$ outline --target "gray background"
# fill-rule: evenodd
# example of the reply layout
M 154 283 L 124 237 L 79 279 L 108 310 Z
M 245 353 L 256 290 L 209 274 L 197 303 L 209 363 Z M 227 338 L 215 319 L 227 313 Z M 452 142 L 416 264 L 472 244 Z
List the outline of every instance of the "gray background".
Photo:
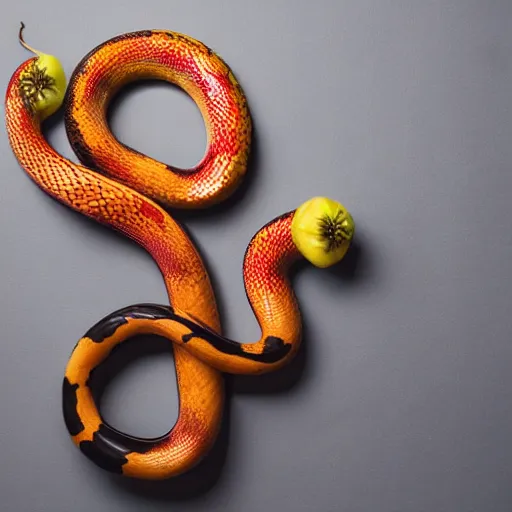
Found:
M 248 181 L 231 204 L 208 213 L 179 215 L 194 237 L 214 276 L 227 335 L 246 342 L 259 338 L 259 331 L 245 297 L 241 275 L 242 256 L 249 239 L 264 223 L 313 195 L 327 195 L 345 202 L 358 224 L 355 248 L 338 270 L 323 271 L 306 266 L 294 279 L 306 323 L 306 345 L 296 362 L 282 374 L 260 380 L 232 379 L 229 421 L 211 458 L 197 472 L 175 481 L 153 484 L 121 480 L 94 467 L 71 444 L 61 416 L 61 380 L 71 348 L 88 327 L 111 311 L 134 302 L 166 302 L 166 294 L 160 274 L 148 255 L 132 243 L 52 202 L 29 181 L 12 156 L 5 134 L 0 139 L 1 158 L 0 219 L 2 286 L 0 296 L 0 394 L 1 511 L 9 512 L 215 510 L 248 512 L 262 510 L 375 512 L 509 512 L 512 508 L 512 198 L 512 3 L 508 0 L 301 1 L 73 2 L 28 0 L 3 6 L 0 21 L 2 87 L 26 54 L 16 41 L 19 20 L 26 22 L 29 43 L 61 58 L 68 75 L 87 51 L 117 33 L 146 28 L 165 28 L 190 34 L 217 50 L 232 67 L 248 96 L 255 124 L 255 149 Z M 207 140 L 199 112 L 186 94 L 164 84 L 132 88 L 117 101 L 111 118 L 114 131 L 125 142 L 154 157 L 183 167 L 200 160 Z M 135 360 L 128 348 L 103 396 L 102 411 L 113 425 L 136 435 L 153 436 L 166 432 L 178 415 L 172 355 L 157 340 L 149 341 L 150 354 Z M 51 144 L 73 160 L 60 116 L 47 129 Z

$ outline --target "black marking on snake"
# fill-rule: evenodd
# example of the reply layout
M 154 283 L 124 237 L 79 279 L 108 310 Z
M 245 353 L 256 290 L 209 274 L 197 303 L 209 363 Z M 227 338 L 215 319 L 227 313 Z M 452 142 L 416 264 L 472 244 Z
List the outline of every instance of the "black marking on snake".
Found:
M 272 353 L 281 351 L 286 350 L 286 354 L 291 347 L 290 345 L 286 346 L 289 348 L 285 349 L 285 343 L 281 338 L 273 336 L 269 336 L 265 338 L 264 345 L 264 353 Z
M 161 319 L 169 319 L 174 314 L 174 310 L 171 306 L 147 303 L 148 304 L 140 304 L 133 306 L 129 306 L 118 311 L 117 313 L 126 316 L 127 318 L 142 319 L 152 319 L 156 320 Z
M 190 328 L 192 332 L 182 336 L 182 340 L 185 344 L 194 338 L 198 338 L 207 342 L 221 352 L 226 354 L 240 356 L 244 358 L 265 363 L 274 363 L 279 361 L 285 357 L 291 349 L 291 344 L 287 344 L 280 338 L 272 336 L 265 337 L 263 352 L 259 354 L 255 353 L 244 352 L 240 343 L 231 340 L 218 335 L 208 329 L 196 325 L 188 320 L 182 318 L 177 321 Z
M 94 343 L 100 343 L 114 334 L 119 327 L 128 323 L 128 318 L 137 319 L 148 319 L 152 320 L 165 319 L 169 319 L 173 312 L 171 306 L 163 306 L 155 304 L 141 304 L 136 306 L 130 306 L 119 310 L 109 315 L 101 320 L 88 330 L 84 337 L 89 337 Z
M 84 337 L 89 337 L 94 343 L 100 343 L 114 334 L 117 329 L 122 325 L 127 324 L 127 320 L 123 316 L 119 316 L 114 313 L 114 314 L 107 317 L 96 324 L 91 328 L 87 332 Z
M 119 327 L 127 323 L 129 319 L 141 319 L 158 320 L 163 319 L 175 321 L 188 328 L 191 332 L 182 336 L 182 342 L 187 343 L 194 338 L 202 339 L 221 352 L 226 354 L 239 356 L 251 360 L 267 363 L 274 363 L 285 357 L 291 349 L 291 345 L 280 338 L 272 336 L 265 338 L 263 351 L 259 353 L 244 352 L 241 344 L 219 335 L 202 322 L 185 318 L 176 313 L 172 307 L 154 304 L 140 304 L 118 310 L 100 321 L 87 332 L 85 336 L 95 342 L 100 343 L 114 334 Z
M 122 454 L 106 445 L 94 441 L 83 441 L 78 445 L 82 453 L 101 468 L 112 473 L 122 474 L 122 467 L 127 461 L 126 457 Z
M 71 384 L 67 377 L 65 377 L 63 383 L 63 410 L 65 423 L 70 434 L 74 436 L 80 433 L 85 428 L 77 412 L 77 397 L 76 392 L 79 386 L 78 384 Z
M 118 431 L 106 423 L 102 423 L 96 434 L 104 442 L 117 447 L 125 453 L 129 453 L 133 452 L 140 453 L 145 453 L 153 448 L 156 444 L 160 444 L 169 438 L 169 433 L 157 438 L 148 439 L 131 436 Z
M 74 151 L 80 160 L 86 167 L 96 168 L 96 163 L 92 153 L 89 147 L 85 142 L 76 122 L 71 115 L 70 109 L 66 108 L 65 116 L 66 120 L 65 125 L 68 138 L 69 139 Z M 71 106 L 72 101 L 65 100 Z
M 136 39 L 144 37 L 152 37 L 155 33 L 151 30 L 140 30 L 142 31 L 137 31 L 119 35 L 112 38 L 99 46 L 100 47 L 120 41 L 128 39 Z
M 122 466 L 128 461 L 126 455 L 133 452 L 140 453 L 145 453 L 151 449 L 156 445 L 165 441 L 169 438 L 169 433 L 159 438 L 151 439 L 144 439 L 130 436 L 122 433 L 116 430 L 106 423 L 102 423 L 99 428 L 93 435 L 93 441 L 82 441 L 79 446 L 81 451 L 101 468 L 114 473 L 122 473 Z
M 203 43 L 191 37 L 184 34 L 178 33 L 174 33 L 174 39 L 178 39 L 177 40 L 182 42 L 197 49 L 202 50 L 207 46 Z

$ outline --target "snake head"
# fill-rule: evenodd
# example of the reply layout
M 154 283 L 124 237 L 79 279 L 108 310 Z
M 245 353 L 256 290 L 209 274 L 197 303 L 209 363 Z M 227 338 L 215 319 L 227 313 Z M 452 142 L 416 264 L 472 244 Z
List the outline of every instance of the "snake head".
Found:
M 64 99 L 66 88 L 66 77 L 62 66 L 60 62 L 55 56 L 43 53 L 27 45 L 24 40 L 22 34 L 24 26 L 22 22 L 19 34 L 20 43 L 28 50 L 36 54 L 36 58 L 29 60 L 24 70 L 20 73 L 19 82 L 19 88 L 20 94 L 26 106 L 42 120 L 48 117 L 58 110 L 62 104 Z
M 326 268 L 340 261 L 347 252 L 354 234 L 355 224 L 350 214 L 342 204 L 324 197 L 315 197 L 302 204 L 295 212 L 292 220 L 291 229 L 293 242 L 304 257 L 314 265 L 321 268 Z

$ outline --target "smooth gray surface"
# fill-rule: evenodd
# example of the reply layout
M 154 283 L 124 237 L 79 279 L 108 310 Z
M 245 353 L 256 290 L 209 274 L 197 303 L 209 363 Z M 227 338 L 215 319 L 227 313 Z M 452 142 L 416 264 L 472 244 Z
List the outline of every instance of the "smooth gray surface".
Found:
M 61 380 L 71 348 L 88 327 L 114 309 L 136 302 L 166 302 L 166 292 L 156 267 L 142 249 L 52 202 L 29 181 L 12 156 L 5 134 L 0 138 L 2 181 L 0 189 L 1 289 L 0 397 L 1 510 L 6 512 L 187 511 L 502 512 L 512 511 L 512 110 L 512 2 L 502 1 L 243 1 L 64 2 L 28 0 L 3 6 L 0 21 L 2 85 L 27 55 L 16 42 L 18 23 L 23 19 L 30 44 L 60 56 L 68 75 L 86 52 L 117 33 L 146 28 L 165 28 L 190 34 L 217 50 L 231 66 L 248 94 L 257 136 L 248 186 L 232 207 L 197 215 L 180 215 L 194 236 L 215 278 L 226 334 L 243 341 L 255 340 L 260 334 L 245 297 L 241 275 L 242 255 L 251 236 L 267 221 L 313 195 L 329 195 L 346 203 L 358 226 L 355 255 L 336 272 L 305 268 L 294 281 L 306 322 L 306 349 L 292 368 L 279 377 L 257 383 L 235 378 L 228 429 L 207 468 L 182 480 L 154 485 L 120 481 L 92 466 L 70 443 L 61 415 Z M 135 87 L 117 102 L 112 123 L 121 140 L 159 159 L 185 166 L 200 160 L 206 141 L 201 116 L 191 100 L 175 89 L 165 86 Z M 154 353 L 128 364 L 104 392 L 103 413 L 114 425 L 134 434 L 152 436 L 163 433 L 177 417 L 177 400 L 171 355 Z M 49 138 L 59 151 L 72 159 L 61 118 L 48 129 Z

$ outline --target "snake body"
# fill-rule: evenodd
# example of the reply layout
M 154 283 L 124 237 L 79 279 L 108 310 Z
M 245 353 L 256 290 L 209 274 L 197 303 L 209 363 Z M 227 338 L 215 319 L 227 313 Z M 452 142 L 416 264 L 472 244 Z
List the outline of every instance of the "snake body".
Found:
M 63 407 L 65 423 L 74 442 L 88 458 L 106 470 L 142 479 L 160 479 L 177 475 L 195 466 L 211 448 L 219 431 L 224 403 L 223 373 L 258 374 L 279 369 L 293 358 L 301 342 L 301 323 L 298 305 L 287 276 L 290 265 L 304 255 L 299 249 L 302 242 L 293 236 L 293 225 L 298 219 L 297 211 L 285 213 L 267 224 L 251 239 L 244 258 L 243 275 L 247 297 L 263 333 L 256 343 L 239 343 L 222 336 L 213 289 L 201 258 L 187 234 L 164 208 L 205 208 L 230 196 L 246 172 L 251 136 L 251 122 L 246 98 L 232 71 L 216 53 L 190 36 L 162 30 L 150 30 L 120 35 L 98 46 L 79 63 L 70 79 L 65 104 L 65 122 L 68 138 L 82 165 L 76 164 L 58 154 L 43 137 L 38 103 L 45 103 L 56 83 L 37 57 L 25 61 L 14 73 L 7 88 L 5 118 L 11 147 L 22 168 L 43 191 L 65 205 L 126 235 L 147 250 L 160 268 L 169 296 L 170 305 L 141 304 L 121 309 L 103 318 L 78 341 L 67 365 L 63 386 Z M 157 439 L 138 439 L 118 431 L 102 420 L 89 385 L 91 374 L 118 344 L 138 334 L 158 334 L 173 342 L 180 405 L 177 422 L 167 434 Z M 124 145 L 114 137 L 107 124 L 107 108 L 114 95 L 129 82 L 149 78 L 170 81 L 185 90 L 200 108 L 207 128 L 208 146 L 202 161 L 192 169 L 180 169 L 161 163 Z M 350 215 L 341 208 L 334 218 L 323 219 L 323 234 L 330 240 L 326 253 L 338 250 L 337 260 L 343 256 L 353 231 Z

